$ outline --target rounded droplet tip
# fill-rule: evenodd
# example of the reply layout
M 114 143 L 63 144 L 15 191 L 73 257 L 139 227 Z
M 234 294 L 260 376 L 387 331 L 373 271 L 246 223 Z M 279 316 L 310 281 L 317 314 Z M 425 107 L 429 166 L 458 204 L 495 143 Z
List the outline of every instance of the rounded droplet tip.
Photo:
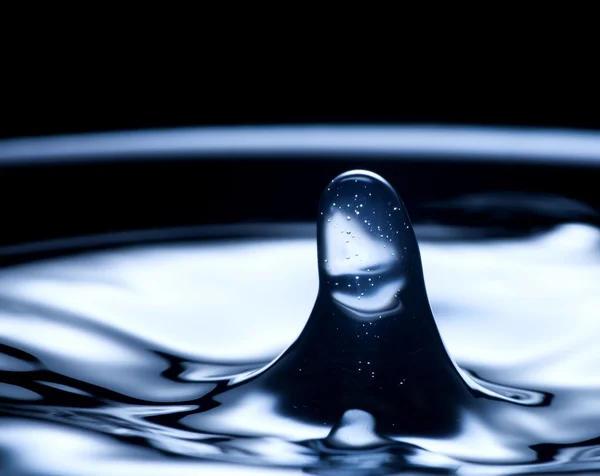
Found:
M 398 293 L 402 289 L 409 253 L 419 252 L 408 215 L 400 198 L 392 186 L 382 177 L 372 172 L 361 170 L 353 170 L 340 175 L 330 182 L 321 196 L 318 227 L 318 249 L 321 284 L 331 289 L 331 295 L 334 300 L 345 307 L 369 314 L 397 310 L 400 305 Z M 331 282 L 338 282 L 341 286 L 331 286 Z

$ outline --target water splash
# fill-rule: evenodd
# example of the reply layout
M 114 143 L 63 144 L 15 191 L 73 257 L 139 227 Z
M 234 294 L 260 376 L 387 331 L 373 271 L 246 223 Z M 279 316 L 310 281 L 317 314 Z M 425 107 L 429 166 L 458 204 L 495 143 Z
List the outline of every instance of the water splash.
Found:
M 240 410 L 249 411 L 257 401 L 269 400 L 269 409 L 282 420 L 302 425 L 334 427 L 348 410 L 355 409 L 369 415 L 380 433 L 386 435 L 414 435 L 432 437 L 449 437 L 460 431 L 460 414 L 481 405 L 477 397 L 483 396 L 525 404 L 535 400 L 514 389 L 512 393 L 497 391 L 503 386 L 486 387 L 484 381 L 471 378 L 452 361 L 443 344 L 430 308 L 426 292 L 418 244 L 407 212 L 397 193 L 383 178 L 367 171 L 352 171 L 340 175 L 329 184 L 321 197 L 317 230 L 319 292 L 311 315 L 301 335 L 279 358 L 264 368 L 228 382 L 229 386 L 219 388 L 202 399 L 201 408 L 210 409 L 211 415 L 192 415 L 186 420 L 191 426 L 208 431 L 254 433 L 257 427 L 244 429 L 239 420 Z M 357 219 L 348 214 L 363 214 L 369 218 Z M 236 419 L 236 428 L 222 424 Z
M 111 451 L 118 448 L 135 463 L 140 444 L 156 451 L 203 460 L 303 469 L 310 474 L 334 474 L 346 470 L 358 474 L 386 474 L 425 467 L 467 474 L 598 469 L 597 392 L 590 380 L 566 379 L 566 372 L 555 372 L 552 385 L 542 385 L 540 378 L 550 371 L 534 372 L 525 364 L 502 377 L 513 385 L 493 384 L 479 377 L 476 359 L 471 359 L 468 372 L 454 363 L 443 344 L 427 298 L 418 244 L 407 213 L 397 194 L 383 178 L 369 172 L 355 171 L 340 175 L 325 188 L 318 213 L 318 259 L 319 291 L 310 317 L 298 339 L 274 361 L 257 369 L 258 363 L 204 361 L 156 347 L 155 343 L 103 326 L 91 325 L 86 317 L 27 302 L 26 296 L 1 299 L 0 394 L 2 445 L 12 455 L 20 454 L 17 442 L 49 430 L 68 439 L 76 429 L 89 431 L 91 445 L 101 445 L 98 434 L 112 435 Z M 574 246 L 573 233 L 581 229 L 572 227 L 518 246 L 540 249 L 550 243 Z M 574 387 L 556 392 L 557 375 Z M 579 254 L 587 266 L 592 249 L 576 249 Z M 456 289 L 456 283 L 445 281 L 437 289 Z M 74 336 L 79 338 L 67 349 L 58 346 Z M 78 460 L 75 474 L 88 474 Z M 461 305 L 479 301 L 475 297 L 462 298 Z M 590 239 L 597 239 L 597 231 L 586 227 Z M 435 256 L 435 263 L 449 254 L 447 249 Z M 63 282 L 70 287 L 78 285 L 77 279 Z M 2 289 L 9 294 L 11 284 L 7 280 Z M 44 328 L 44 336 L 27 330 Z M 455 345 L 463 357 L 469 352 Z M 548 391 L 525 389 L 531 385 Z

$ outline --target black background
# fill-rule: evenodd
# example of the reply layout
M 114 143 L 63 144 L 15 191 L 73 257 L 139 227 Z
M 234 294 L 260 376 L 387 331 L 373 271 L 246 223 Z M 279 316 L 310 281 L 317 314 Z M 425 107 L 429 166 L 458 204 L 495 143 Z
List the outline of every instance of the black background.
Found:
M 166 86 L 164 91 L 159 89 L 139 90 L 122 86 L 107 90 L 90 91 L 90 95 L 67 90 L 63 84 L 62 89 L 42 90 L 32 94 L 18 89 L 13 91 L 14 97 L 4 97 L 0 138 L 138 129 L 218 125 L 307 124 L 451 124 L 544 127 L 599 130 L 600 126 L 600 101 L 595 93 L 588 94 L 585 89 L 574 91 L 570 89 L 547 94 L 540 90 L 519 89 L 492 91 L 486 94 L 454 90 L 449 92 L 450 96 L 424 90 L 381 92 L 370 94 L 343 94 L 334 90 L 291 91 L 269 92 L 267 88 L 232 91 L 207 87 L 205 91 L 187 88 L 176 90 Z
M 231 58 L 229 63 L 189 57 L 167 64 L 150 59 L 140 63 L 134 61 L 137 55 L 108 62 L 92 55 L 83 53 L 66 64 L 48 54 L 25 64 L 8 64 L 1 77 L 0 104 L 0 138 L 133 129 L 212 125 L 310 124 L 413 124 L 456 124 L 600 129 L 600 97 L 596 73 L 589 70 L 590 60 L 561 65 L 550 57 L 550 64 L 540 64 L 523 55 L 514 63 L 491 56 L 485 64 L 477 56 L 468 63 L 455 63 L 454 57 L 432 59 L 429 65 L 391 61 L 386 71 L 377 64 L 347 63 L 307 63 L 292 57 L 285 64 L 276 59 L 258 64 L 252 56 Z

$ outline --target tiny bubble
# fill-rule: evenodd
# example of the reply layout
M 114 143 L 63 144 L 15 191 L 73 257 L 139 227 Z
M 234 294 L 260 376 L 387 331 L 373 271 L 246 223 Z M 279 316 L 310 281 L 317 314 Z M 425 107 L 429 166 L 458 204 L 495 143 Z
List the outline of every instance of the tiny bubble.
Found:
M 349 216 L 347 216 L 347 220 L 350 220 L 352 218 Z
M 345 232 L 348 234 L 351 234 L 351 231 L 349 230 Z

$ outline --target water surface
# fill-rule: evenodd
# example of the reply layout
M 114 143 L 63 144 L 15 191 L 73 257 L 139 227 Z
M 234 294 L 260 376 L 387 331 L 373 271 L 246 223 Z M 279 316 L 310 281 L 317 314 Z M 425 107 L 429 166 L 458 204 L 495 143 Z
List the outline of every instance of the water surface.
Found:
M 8 474 L 88 475 L 103 474 L 397 474 L 403 471 L 469 474 L 521 474 L 600 470 L 600 378 L 597 373 L 600 296 L 595 290 L 600 279 L 600 230 L 588 223 L 571 221 L 531 233 L 491 236 L 469 229 L 438 224 L 415 226 L 428 298 L 443 345 L 439 347 L 458 365 L 457 378 L 484 386 L 485 393 L 438 394 L 435 403 L 448 421 L 416 431 L 398 413 L 357 398 L 330 421 L 328 413 L 299 410 L 298 418 L 281 411 L 281 396 L 290 398 L 290 409 L 315 394 L 332 403 L 333 381 L 316 393 L 292 391 L 282 378 L 260 379 L 279 371 L 270 363 L 295 341 L 307 324 L 324 279 L 339 277 L 343 293 L 332 287 L 329 297 L 354 313 L 352 325 L 379 326 L 368 338 L 386 340 L 400 328 L 379 325 L 379 315 L 401 312 L 396 291 L 405 285 L 392 279 L 385 305 L 374 316 L 368 288 L 374 263 L 346 268 L 365 248 L 365 229 L 346 230 L 364 207 L 357 207 L 333 220 L 344 242 L 361 234 L 362 243 L 351 249 L 335 246 L 328 255 L 317 256 L 315 225 L 303 225 L 305 231 L 287 236 L 188 241 L 145 242 L 6 267 L 0 273 L 0 467 Z M 402 242 L 387 241 L 385 260 L 374 264 L 388 266 L 392 277 L 408 273 L 392 250 L 402 251 Z M 364 334 L 354 346 L 357 364 L 378 376 L 390 366 L 358 357 L 366 342 Z M 433 372 L 423 383 L 424 392 L 439 384 Z M 467 197 L 456 207 L 486 206 Z M 393 422 L 405 422 L 400 431 L 390 428 Z M 338 341 L 329 339 L 330 349 L 339 349 Z M 339 249 L 352 255 L 335 257 Z M 404 309 L 410 309 L 412 301 L 404 299 Z M 377 401 L 385 401 L 388 388 Z

